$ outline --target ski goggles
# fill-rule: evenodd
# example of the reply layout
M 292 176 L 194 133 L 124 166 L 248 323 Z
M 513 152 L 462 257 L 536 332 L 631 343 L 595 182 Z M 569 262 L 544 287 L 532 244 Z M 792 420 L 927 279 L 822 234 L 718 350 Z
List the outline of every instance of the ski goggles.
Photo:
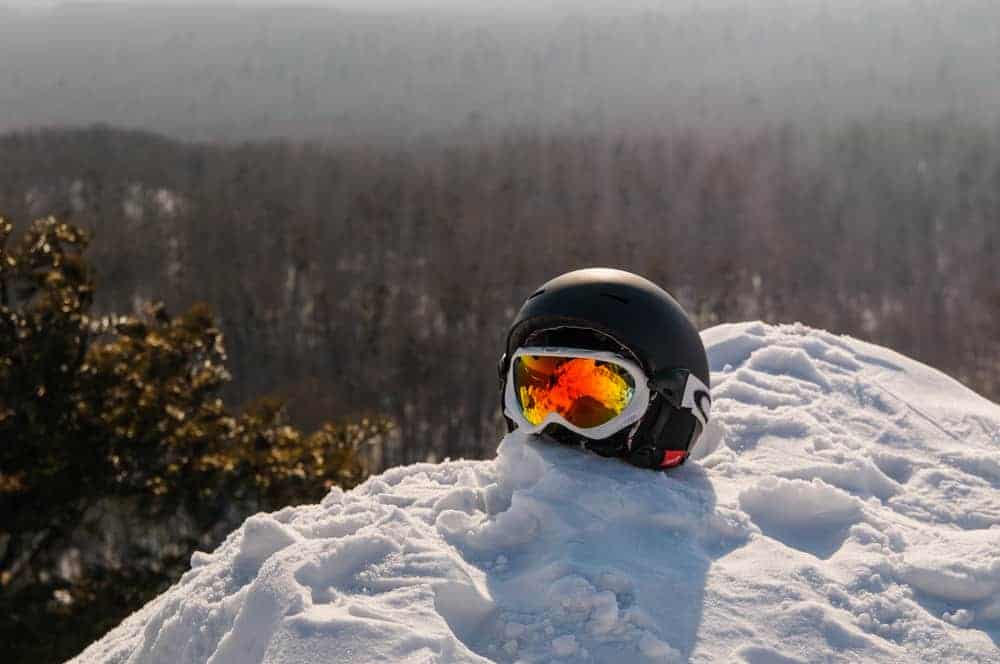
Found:
M 521 429 L 531 434 L 540 431 L 550 424 L 557 423 L 590 439 L 604 439 L 639 421 L 646 411 L 654 392 L 664 396 L 673 407 L 689 409 L 704 427 L 708 419 L 711 401 L 708 389 L 696 376 L 682 369 L 664 371 L 651 378 L 635 363 L 613 352 L 566 348 L 538 347 L 523 347 L 514 352 L 510 361 L 504 396 L 504 413 Z

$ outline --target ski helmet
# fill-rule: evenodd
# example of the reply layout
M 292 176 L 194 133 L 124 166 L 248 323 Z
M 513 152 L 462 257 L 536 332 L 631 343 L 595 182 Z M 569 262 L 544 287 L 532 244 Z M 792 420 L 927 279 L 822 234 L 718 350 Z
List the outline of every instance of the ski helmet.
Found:
M 602 268 L 590 268 L 565 273 L 547 282 L 528 297 L 517 314 L 508 332 L 505 347 L 498 366 L 503 401 L 512 355 L 521 347 L 560 347 L 613 352 L 637 364 L 649 380 L 650 402 L 640 419 L 607 438 L 594 440 L 556 424 L 549 425 L 544 433 L 562 442 L 581 445 L 605 456 L 620 456 L 637 466 L 653 468 L 671 467 L 682 463 L 702 432 L 711 402 L 707 389 L 710 379 L 707 357 L 699 333 L 684 310 L 670 294 L 647 279 L 626 271 Z M 689 375 L 697 378 L 702 388 L 693 394 L 685 393 L 685 380 Z M 507 416 L 508 431 L 516 427 L 515 422 Z

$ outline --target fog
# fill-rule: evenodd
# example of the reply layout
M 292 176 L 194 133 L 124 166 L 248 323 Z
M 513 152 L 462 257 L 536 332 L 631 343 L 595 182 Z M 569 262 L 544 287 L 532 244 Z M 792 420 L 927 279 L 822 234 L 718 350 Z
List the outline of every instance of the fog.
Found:
M 765 8 L 769 7 L 824 6 L 834 9 L 863 7 L 873 3 L 860 0 L 502 0 L 273 0 L 215 0 L 211 4 L 218 6 L 322 7 L 346 9 L 462 9 L 466 10 L 489 9 L 508 11 L 512 9 L 521 10 L 553 9 L 562 11 L 577 10 L 633 10 L 637 9 L 664 10 L 729 7 Z M 4 0 L 0 6 L 22 9 L 50 9 L 58 7 L 91 5 L 162 6 L 193 6 L 199 4 L 193 0 L 99 0 L 95 1 L 51 0 Z M 911 0 L 877 0 L 875 4 L 886 6 L 916 4 Z M 936 4 L 932 1 L 919 4 Z
M 809 4 L 816 5 L 824 4 L 822 0 L 619 0 L 443 0 L 214 0 L 211 5 L 231 7 L 269 7 L 324 8 L 373 12 L 421 10 L 419 11 L 445 11 L 453 13 L 507 13 L 514 11 L 524 14 L 533 14 L 583 12 L 617 13 L 640 10 L 669 11 L 688 9 L 694 6 L 704 9 L 709 8 L 751 6 L 756 8 L 769 7 L 780 7 Z M 63 0 L 4 0 L 0 5 L 22 10 L 50 10 L 61 7 L 92 5 L 192 7 L 200 4 L 192 0 L 102 0 L 98 2 L 67 2 Z M 856 0 L 834 0 L 825 3 L 835 6 L 862 5 Z M 906 0 L 882 0 L 888 3 L 906 2 Z
M 1000 51 L 1000 7 L 987 0 L 965 0 L 949 3 L 845 0 L 673 2 L 552 2 L 541 5 L 523 0 L 505 3 L 410 0 L 376 3 L 340 0 L 309 8 L 301 2 L 218 2 L 210 6 L 187 3 L 64 5 L 42 12 L 8 12 L 0 17 L 0 130 L 31 126 L 102 123 L 155 130 L 186 139 L 251 139 L 276 136 L 334 140 L 403 139 L 439 132 L 500 132 L 514 128 L 598 131 L 691 126 L 740 127 L 794 123 L 808 127 L 835 127 L 859 118 L 886 117 L 901 119 L 952 116 L 993 124 L 1000 106 L 996 53 Z M 20 0 L 15 7 L 36 9 L 53 3 Z

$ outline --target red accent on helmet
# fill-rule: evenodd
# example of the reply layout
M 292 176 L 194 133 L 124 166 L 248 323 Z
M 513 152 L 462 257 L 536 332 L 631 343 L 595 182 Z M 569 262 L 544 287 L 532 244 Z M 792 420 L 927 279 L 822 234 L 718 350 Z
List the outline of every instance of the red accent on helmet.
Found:
M 664 453 L 663 459 L 659 467 L 662 468 L 668 468 L 680 465 L 685 459 L 688 453 L 682 450 L 666 450 Z

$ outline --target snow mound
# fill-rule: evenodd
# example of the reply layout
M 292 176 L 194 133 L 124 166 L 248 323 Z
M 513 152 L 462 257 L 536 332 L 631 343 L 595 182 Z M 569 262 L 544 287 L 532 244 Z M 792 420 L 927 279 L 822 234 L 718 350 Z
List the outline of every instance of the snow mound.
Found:
M 320 504 L 252 516 L 212 554 L 197 553 L 181 581 L 82 653 L 74 662 L 223 664 L 337 662 L 884 662 L 891 661 L 1000 662 L 1000 409 L 942 374 L 886 349 L 798 325 L 776 327 L 755 323 L 719 326 L 703 333 L 713 372 L 714 419 L 689 465 L 663 475 L 514 433 L 504 438 L 494 461 L 458 461 L 393 468 L 347 494 L 335 489 Z

